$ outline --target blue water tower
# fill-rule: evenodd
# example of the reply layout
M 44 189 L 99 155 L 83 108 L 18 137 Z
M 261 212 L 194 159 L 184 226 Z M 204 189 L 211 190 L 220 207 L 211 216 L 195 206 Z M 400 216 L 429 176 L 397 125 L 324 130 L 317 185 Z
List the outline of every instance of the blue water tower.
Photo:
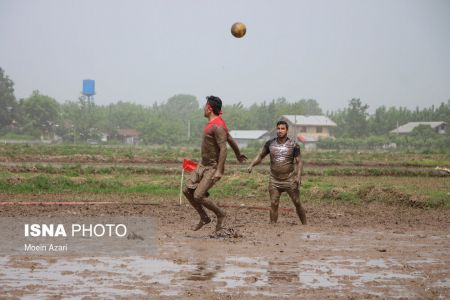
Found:
M 95 80 L 87 79 L 85 80 L 83 80 L 83 89 L 82 94 L 88 97 L 95 95 Z

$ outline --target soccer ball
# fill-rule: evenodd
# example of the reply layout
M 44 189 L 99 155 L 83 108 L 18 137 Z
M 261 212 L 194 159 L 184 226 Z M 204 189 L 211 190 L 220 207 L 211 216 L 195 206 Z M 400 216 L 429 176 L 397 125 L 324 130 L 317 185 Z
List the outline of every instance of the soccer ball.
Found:
M 237 38 L 242 38 L 246 33 L 246 28 L 245 24 L 240 22 L 237 22 L 232 25 L 231 30 L 232 35 Z

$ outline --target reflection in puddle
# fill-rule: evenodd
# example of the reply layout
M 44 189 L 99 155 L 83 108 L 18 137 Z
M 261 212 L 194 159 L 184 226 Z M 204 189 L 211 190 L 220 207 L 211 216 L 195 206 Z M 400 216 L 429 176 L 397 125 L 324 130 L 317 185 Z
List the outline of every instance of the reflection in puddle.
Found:
M 431 286 L 435 287 L 450 288 L 450 278 L 444 280 L 440 280 L 432 284 L 434 285 Z
M 170 261 L 141 257 L 111 258 L 111 257 L 81 258 L 52 258 L 48 260 L 44 258 L 14 257 L 0 257 L 0 270 L 6 276 L 2 276 L 1 283 L 2 288 L 13 291 L 22 290 L 26 296 L 27 286 L 34 286 L 40 290 L 40 297 L 49 297 L 63 291 L 66 298 L 77 297 L 83 295 L 120 297 L 139 296 L 145 296 L 149 285 L 156 286 L 152 289 L 158 290 L 159 285 L 173 285 L 172 294 L 182 287 L 172 280 L 173 274 L 181 271 L 186 268 Z M 33 295 L 37 292 L 32 290 L 27 292 Z M 20 263 L 25 259 L 29 264 Z M 33 268 L 34 264 L 40 267 Z
M 269 262 L 268 268 L 267 270 L 269 283 L 275 284 L 279 284 L 280 282 L 299 283 L 299 274 L 298 263 L 294 262 Z
M 265 286 L 267 283 L 267 279 L 265 275 L 266 271 L 267 262 L 259 258 L 239 257 L 228 257 L 225 261 L 222 272 L 219 273 L 213 280 L 214 282 L 221 283 L 225 283 L 225 285 L 217 289 L 218 292 L 225 292 L 230 289 L 241 288 L 252 286 L 253 288 Z
M 37 296 L 45 298 L 63 293 L 66 298 L 79 298 L 86 295 L 94 297 L 145 297 L 157 295 L 164 296 L 183 296 L 189 289 L 207 285 L 210 290 L 219 293 L 241 293 L 253 296 L 289 297 L 297 295 L 302 290 L 328 288 L 339 294 L 344 294 L 349 292 L 376 295 L 382 297 L 412 297 L 417 296 L 407 288 L 411 282 L 421 282 L 426 278 L 426 274 L 417 271 L 412 273 L 401 268 L 405 263 L 409 265 L 431 265 L 443 263 L 432 259 L 415 260 L 401 263 L 394 259 L 347 259 L 343 257 L 330 257 L 319 260 L 280 261 L 268 261 L 263 258 L 230 256 L 223 261 L 176 262 L 148 257 L 124 257 L 68 258 L 16 257 L 0 257 L 0 285 L 8 298 L 21 293 L 24 298 Z M 446 279 L 428 283 L 431 287 L 449 288 L 450 282 Z M 442 271 L 449 273 L 448 268 L 443 267 Z
M 187 277 L 187 280 L 201 281 L 205 281 L 210 280 L 222 269 L 220 265 L 209 266 L 205 261 L 198 263 L 195 270 L 191 274 L 191 275 Z

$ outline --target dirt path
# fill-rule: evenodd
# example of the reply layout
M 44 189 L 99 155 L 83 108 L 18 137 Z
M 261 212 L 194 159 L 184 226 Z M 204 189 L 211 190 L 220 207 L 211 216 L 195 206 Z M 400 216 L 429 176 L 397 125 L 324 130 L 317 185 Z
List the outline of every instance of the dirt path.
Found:
M 374 204 L 361 205 L 327 204 L 307 204 L 309 226 L 300 225 L 288 202 L 282 202 L 283 211 L 276 226 L 268 224 L 268 212 L 260 202 L 248 201 L 244 204 L 231 199 L 219 201 L 229 214 L 226 226 L 233 237 L 222 238 L 211 237 L 214 223 L 194 233 L 189 229 L 197 220 L 193 210 L 187 205 L 178 206 L 175 199 L 133 199 L 134 204 L 58 205 L 0 205 L 0 216 L 94 216 L 102 214 L 156 217 L 159 221 L 158 232 L 158 254 L 153 256 L 115 257 L 43 257 L 5 256 L 0 258 L 0 295 L 13 298 L 50 297 L 77 298 L 170 297 L 206 299 L 230 297 L 234 299 L 287 297 L 294 298 L 406 298 L 449 299 L 450 292 L 450 210 L 430 210 Z M 87 200 L 108 202 L 119 200 L 97 196 Z M 16 196 L 1 195 L 0 201 L 17 201 Z M 62 200 L 58 195 L 44 196 L 45 200 Z

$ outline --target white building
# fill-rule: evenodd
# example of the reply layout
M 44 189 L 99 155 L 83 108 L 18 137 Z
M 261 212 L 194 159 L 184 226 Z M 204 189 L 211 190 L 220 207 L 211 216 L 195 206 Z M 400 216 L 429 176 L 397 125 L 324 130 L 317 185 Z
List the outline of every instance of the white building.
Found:
M 229 132 L 231 136 L 235 140 L 239 147 L 240 148 L 246 148 L 250 142 L 257 141 L 261 142 L 266 140 L 268 136 L 264 136 L 267 132 L 267 130 L 233 130 Z
M 330 138 L 334 138 L 334 134 L 333 129 L 338 126 L 331 120 L 328 117 L 320 115 L 313 115 L 309 116 L 305 115 L 282 115 L 280 119 L 286 121 L 289 125 L 289 136 L 294 139 L 303 143 L 306 149 L 314 149 L 319 139 Z
M 414 129 L 420 125 L 425 125 L 429 126 L 433 129 L 438 133 L 443 135 L 446 131 L 447 127 L 447 123 L 445 122 L 440 121 L 438 122 L 410 122 L 398 127 L 398 128 L 391 130 L 390 133 L 403 134 L 410 134 Z

